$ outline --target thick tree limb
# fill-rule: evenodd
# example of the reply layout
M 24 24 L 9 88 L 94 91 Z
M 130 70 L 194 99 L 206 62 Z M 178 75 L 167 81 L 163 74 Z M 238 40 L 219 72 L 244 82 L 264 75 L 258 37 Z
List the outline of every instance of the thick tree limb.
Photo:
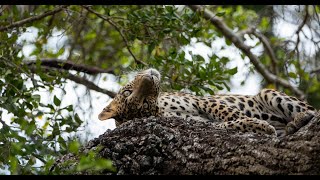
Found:
M 8 30 L 12 28 L 21 26 L 27 23 L 28 23 L 39 20 L 48 16 L 55 14 L 59 12 L 68 6 L 69 5 L 62 5 L 64 6 L 60 6 L 51 11 L 49 11 L 40 15 L 24 19 L 20 21 L 15 22 L 7 26 L 1 27 L 0 28 L 0 32 L 3 31 L 4 31 Z
M 88 6 L 83 6 L 85 9 L 94 14 L 100 18 L 108 22 L 109 23 L 117 30 L 124 41 L 126 45 L 126 47 L 128 51 L 134 59 L 137 64 L 139 64 L 148 65 L 145 62 L 141 61 L 138 59 L 136 57 L 133 53 L 130 48 L 129 43 L 127 39 L 120 28 L 116 25 L 116 23 L 111 20 L 112 19 L 106 17 L 103 15 L 93 10 Z
M 114 74 L 114 69 L 112 68 L 107 69 L 107 70 L 96 67 L 79 64 L 75 64 L 74 62 L 66 60 L 56 59 L 41 59 L 40 61 L 40 65 L 43 66 L 60 69 L 69 70 L 74 70 L 79 72 L 83 72 L 88 74 L 95 75 L 101 73 L 107 73 Z M 34 66 L 36 65 L 36 61 L 24 61 L 24 65 L 25 64 L 29 66 Z
M 199 5 L 189 5 L 190 8 L 194 11 L 199 11 L 203 10 L 203 17 L 211 22 L 217 29 L 221 31 L 224 36 L 231 41 L 232 41 L 234 45 L 238 48 L 249 58 L 251 63 L 255 66 L 256 70 L 269 82 L 273 83 L 277 83 L 282 86 L 291 90 L 301 99 L 305 99 L 305 94 L 300 90 L 296 87 L 290 84 L 288 81 L 277 76 L 268 71 L 268 69 L 259 61 L 258 57 L 253 54 L 250 50 L 250 47 L 244 44 L 244 43 L 227 25 L 219 18 L 215 16 L 215 14 Z
M 312 119 L 309 123 L 294 134 L 279 138 L 267 135 L 260 135 L 252 133 L 243 133 L 232 130 L 215 129 L 211 123 L 207 122 L 198 122 L 193 120 L 187 121 L 177 117 L 166 118 L 162 117 L 137 118 L 122 124 L 113 130 L 108 130 L 103 134 L 89 142 L 89 143 L 79 151 L 86 155 L 90 150 L 97 152 L 101 157 L 112 160 L 113 164 L 118 171 L 114 174 L 121 175 L 230 175 L 236 174 L 249 175 L 290 175 L 294 174 L 315 175 L 320 174 L 320 161 L 319 157 L 320 149 L 320 117 L 318 111 L 318 115 Z M 70 153 L 58 159 L 50 171 L 53 172 L 58 169 L 62 170 L 74 169 L 79 161 L 79 156 Z M 72 171 L 76 174 L 113 174 L 107 171 L 93 172 L 76 172 Z M 72 163 L 67 166 L 64 164 L 71 159 Z

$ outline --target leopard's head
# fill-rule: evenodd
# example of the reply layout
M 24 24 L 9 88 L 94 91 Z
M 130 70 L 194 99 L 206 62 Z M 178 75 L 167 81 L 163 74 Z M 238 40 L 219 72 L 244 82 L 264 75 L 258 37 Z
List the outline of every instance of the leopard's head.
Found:
M 160 86 L 160 73 L 155 69 L 148 69 L 138 73 L 133 80 L 121 88 L 110 104 L 104 108 L 102 112 L 98 116 L 99 120 L 106 120 L 112 118 L 114 118 L 116 122 L 116 125 L 119 125 L 125 121 L 135 118 L 147 117 L 152 115 L 157 116 L 159 110 L 157 104 L 157 99 L 159 94 Z

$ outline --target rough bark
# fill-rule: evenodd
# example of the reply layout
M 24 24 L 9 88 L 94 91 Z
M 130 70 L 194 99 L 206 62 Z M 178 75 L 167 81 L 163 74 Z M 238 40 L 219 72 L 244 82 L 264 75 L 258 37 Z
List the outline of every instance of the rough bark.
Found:
M 158 118 L 152 117 L 132 120 L 125 123 L 113 130 L 108 130 L 103 134 L 89 142 L 82 150 L 84 153 L 101 145 L 102 149 L 98 152 L 101 156 L 112 160 L 115 166 L 118 170 L 116 174 L 161 175 L 173 174 L 176 175 L 188 175 L 235 174 L 256 174 L 260 175 L 269 174 L 320 174 L 320 116 L 318 111 L 317 116 L 311 120 L 308 124 L 292 135 L 287 136 L 281 139 L 272 136 L 249 133 L 243 133 L 232 130 L 221 130 L 216 129 L 206 122 L 186 121 L 179 118 Z M 72 159 L 78 159 L 74 154 L 69 154 L 60 158 L 54 168 L 61 167 L 62 162 Z M 88 174 L 88 172 L 78 172 L 75 174 Z M 113 174 L 105 171 L 101 174 Z

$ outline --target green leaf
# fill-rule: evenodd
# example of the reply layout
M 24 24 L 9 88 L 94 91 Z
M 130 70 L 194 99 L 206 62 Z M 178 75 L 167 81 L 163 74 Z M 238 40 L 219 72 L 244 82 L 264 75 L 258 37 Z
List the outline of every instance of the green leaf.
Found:
M 218 90 L 223 90 L 223 87 L 220 86 L 216 84 L 215 85 Z
M 263 32 L 264 31 L 268 29 L 270 20 L 269 19 L 268 17 L 264 17 L 261 19 L 260 28 Z
M 237 73 L 237 67 L 230 69 L 226 71 L 228 74 L 233 75 Z
M 297 78 L 297 74 L 292 72 L 290 72 L 288 73 L 289 77 L 293 78 Z
M 33 105 L 28 102 L 25 102 L 25 104 L 28 108 L 28 109 L 32 110 L 33 109 Z
M 28 126 L 26 130 L 26 134 L 29 135 L 31 135 L 34 131 L 36 129 L 36 125 L 33 123 L 35 122 L 31 123 L 28 125 Z
M 77 113 L 76 113 L 74 117 L 76 123 L 79 125 L 83 122 L 80 118 Z
M 82 155 L 80 159 L 79 163 L 76 168 L 78 170 L 76 171 L 91 170 L 96 171 L 103 170 L 107 169 L 107 170 L 115 172 L 116 170 L 114 166 L 113 168 L 112 161 L 102 158 L 100 158 L 96 157 L 95 152 L 91 151 L 90 151 L 86 157 L 86 155 Z
M 226 39 L 226 44 L 229 46 L 232 44 L 232 43 L 233 42 L 228 39 Z
M 77 154 L 80 147 L 80 146 L 79 142 L 76 141 L 72 141 L 69 145 L 69 151 L 75 154 Z
M 240 52 L 240 55 L 243 60 L 245 59 L 246 55 L 244 53 Z
M 73 111 L 73 105 L 69 105 L 66 109 L 70 112 Z
M 226 12 L 222 11 L 224 12 L 220 12 L 215 15 L 219 17 L 220 17 L 224 15 L 225 15 Z
M 99 158 L 101 159 L 96 160 L 95 166 L 95 170 L 97 171 L 107 169 L 112 171 L 115 172 L 116 170 L 113 165 L 111 160 L 106 160 L 108 159 Z
M 92 32 L 91 32 L 85 35 L 84 38 L 86 40 L 91 40 L 97 37 L 95 36 L 97 35 L 94 31 Z
M 67 149 L 66 141 L 60 136 L 58 138 L 58 142 L 59 142 L 61 147 L 63 150 Z
M 40 102 L 41 98 L 41 96 L 37 94 L 33 95 L 32 94 L 32 99 L 33 99 L 38 102 Z
M 62 55 L 65 51 L 65 48 L 63 46 L 58 52 L 56 55 L 58 56 Z
M 186 45 L 190 43 L 190 42 L 182 33 L 181 35 L 180 40 L 184 46 L 185 45 Z
M 154 49 L 156 45 L 155 43 L 151 43 L 148 47 L 148 53 L 151 54 L 151 53 Z
M 14 175 L 18 174 L 18 170 L 19 162 L 17 158 L 18 157 L 12 156 L 10 156 L 9 159 L 10 164 L 9 169 L 11 174 Z
M 61 100 L 59 99 L 54 95 L 54 103 L 57 107 L 58 106 L 61 104 Z
M 230 91 L 230 87 L 224 82 L 221 83 L 226 87 L 228 91 Z
M 166 28 L 162 30 L 164 31 L 162 32 L 167 33 L 171 32 L 171 29 L 170 28 Z

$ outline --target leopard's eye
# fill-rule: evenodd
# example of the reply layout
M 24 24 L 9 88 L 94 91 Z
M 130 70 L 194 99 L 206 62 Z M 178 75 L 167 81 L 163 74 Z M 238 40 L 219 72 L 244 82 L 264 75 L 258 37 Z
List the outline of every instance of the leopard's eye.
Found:
M 144 103 L 143 106 L 143 108 L 148 108 L 148 103 Z
M 130 90 L 127 90 L 123 92 L 123 95 L 126 97 L 130 96 L 131 92 Z
M 130 90 L 127 90 L 123 92 L 123 95 L 126 97 L 130 96 L 131 92 Z

